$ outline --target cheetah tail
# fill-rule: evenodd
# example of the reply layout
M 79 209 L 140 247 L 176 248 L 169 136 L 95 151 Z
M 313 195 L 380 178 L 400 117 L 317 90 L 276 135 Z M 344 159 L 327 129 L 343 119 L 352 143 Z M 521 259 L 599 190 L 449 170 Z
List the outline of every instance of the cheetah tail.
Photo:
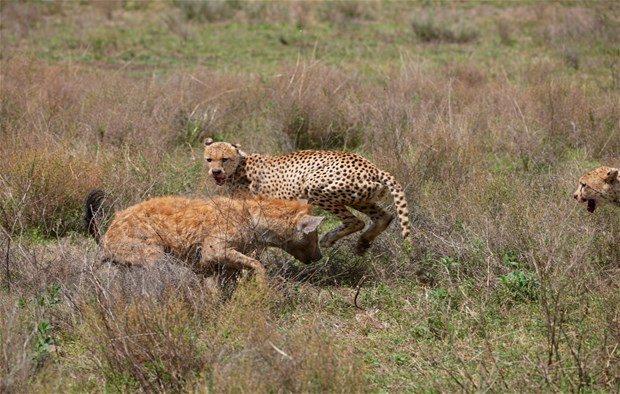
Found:
M 396 211 L 397 212 L 401 228 L 401 232 L 403 239 L 407 240 L 410 237 L 411 233 L 409 222 L 409 212 L 406 197 L 403 189 L 400 183 L 390 174 L 386 172 L 382 172 L 380 175 L 380 182 L 384 184 L 389 190 L 393 198 Z
M 88 233 L 99 243 L 101 235 L 101 225 L 106 216 L 104 205 L 106 197 L 104 190 L 95 189 L 90 192 L 86 198 L 85 202 L 84 221 L 85 227 Z

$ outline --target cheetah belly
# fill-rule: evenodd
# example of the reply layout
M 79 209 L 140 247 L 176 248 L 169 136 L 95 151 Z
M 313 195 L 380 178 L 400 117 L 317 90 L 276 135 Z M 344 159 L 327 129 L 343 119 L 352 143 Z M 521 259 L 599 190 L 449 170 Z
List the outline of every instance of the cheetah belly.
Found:
M 377 201 L 381 199 L 386 195 L 387 189 L 384 185 L 378 182 L 369 180 L 363 176 L 342 174 L 338 176 L 323 174 L 317 174 L 308 179 L 307 184 L 307 196 L 311 200 L 318 196 L 347 205 L 353 205 Z

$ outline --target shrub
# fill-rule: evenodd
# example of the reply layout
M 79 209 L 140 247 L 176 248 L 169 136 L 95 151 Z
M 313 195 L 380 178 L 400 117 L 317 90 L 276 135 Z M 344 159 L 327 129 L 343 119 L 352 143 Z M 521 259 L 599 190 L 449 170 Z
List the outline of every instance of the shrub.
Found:
M 455 43 L 466 43 L 474 41 L 478 38 L 479 33 L 474 28 L 463 23 L 453 24 L 448 24 L 444 21 L 438 21 L 431 16 L 427 16 L 419 19 L 414 19 L 412 23 L 412 27 L 415 34 L 422 42 Z
M 499 37 L 500 37 L 500 43 L 503 45 L 510 46 L 514 45 L 515 41 L 513 36 L 514 30 L 507 19 L 499 19 L 496 24 Z
M 69 230 L 76 230 L 82 228 L 82 216 L 84 196 L 92 189 L 100 185 L 104 171 L 104 163 L 96 162 L 87 151 L 74 151 L 66 147 L 54 148 L 37 148 L 6 151 L 0 162 L 2 190 L 0 196 L 0 223 L 4 229 L 12 233 L 19 233 L 35 227 L 43 236 L 62 236 Z
M 204 21 L 213 22 L 227 20 L 232 18 L 241 7 L 242 3 L 237 0 L 202 0 L 196 1 L 176 0 L 172 3 L 179 8 L 184 16 L 188 20 Z
M 289 150 L 306 149 L 353 149 L 359 145 L 362 125 L 361 120 L 351 106 L 356 94 L 353 79 L 320 64 L 303 64 L 284 73 L 274 81 L 270 96 L 273 102 L 272 111 L 272 116 L 275 121 L 275 127 L 282 132 L 282 136 L 286 138 L 285 148 Z

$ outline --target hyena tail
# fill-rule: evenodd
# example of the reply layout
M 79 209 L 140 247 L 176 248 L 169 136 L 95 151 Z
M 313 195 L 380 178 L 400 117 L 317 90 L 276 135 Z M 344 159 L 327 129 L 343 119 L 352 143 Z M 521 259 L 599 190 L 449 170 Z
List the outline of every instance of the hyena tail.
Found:
M 391 174 L 383 171 L 380 175 L 380 182 L 384 184 L 389 190 L 394 200 L 395 207 L 401 228 L 401 232 L 403 239 L 407 240 L 410 237 L 411 233 L 409 222 L 409 212 L 406 197 L 402 187 Z
M 106 218 L 106 214 L 104 205 L 106 197 L 104 190 L 96 189 L 90 192 L 86 198 L 85 202 L 84 221 L 85 227 L 88 232 L 99 244 L 101 236 L 101 227 L 103 222 Z

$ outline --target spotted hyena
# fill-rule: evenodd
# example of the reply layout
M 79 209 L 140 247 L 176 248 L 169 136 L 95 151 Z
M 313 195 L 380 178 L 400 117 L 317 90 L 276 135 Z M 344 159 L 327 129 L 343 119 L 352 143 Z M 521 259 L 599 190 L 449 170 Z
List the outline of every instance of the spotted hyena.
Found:
M 140 203 L 116 213 L 107 230 L 100 237 L 100 227 L 104 194 L 99 189 L 90 193 L 86 201 L 86 213 L 85 220 L 89 231 L 100 244 L 104 259 L 127 265 L 147 265 L 152 264 L 170 254 L 190 264 L 200 272 L 208 271 L 221 264 L 233 269 L 252 269 L 259 277 L 264 277 L 265 268 L 259 261 L 248 255 L 257 253 L 269 246 L 273 246 L 284 250 L 302 262 L 318 261 L 321 257 L 317 229 L 323 218 L 311 215 L 311 206 L 304 202 L 257 198 L 235 199 L 220 197 L 206 200 L 177 197 L 158 197 Z

